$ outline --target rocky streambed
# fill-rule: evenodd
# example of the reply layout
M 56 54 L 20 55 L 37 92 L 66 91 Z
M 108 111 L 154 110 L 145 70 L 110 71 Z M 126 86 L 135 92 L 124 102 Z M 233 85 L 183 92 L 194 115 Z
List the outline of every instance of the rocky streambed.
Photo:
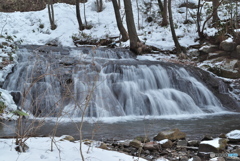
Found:
M 148 160 L 153 161 L 157 160 L 160 158 L 172 161 L 205 161 L 209 160 L 214 161 L 236 161 L 240 160 L 240 130 L 234 130 L 226 134 L 219 134 L 219 137 L 215 138 L 208 135 L 204 136 L 201 140 L 190 140 L 186 138 L 186 134 L 178 129 L 168 130 L 162 131 L 155 136 L 156 137 L 151 138 L 146 135 L 136 137 L 132 140 L 116 141 L 118 140 L 106 140 L 102 142 L 99 148 L 116 151 L 129 154 L 130 155 L 144 158 Z M 88 140 L 85 144 L 89 144 Z

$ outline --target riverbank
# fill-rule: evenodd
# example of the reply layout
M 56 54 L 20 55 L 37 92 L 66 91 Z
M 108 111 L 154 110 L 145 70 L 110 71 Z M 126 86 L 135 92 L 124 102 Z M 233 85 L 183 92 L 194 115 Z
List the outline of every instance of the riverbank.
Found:
M 169 130 L 160 131 L 155 137 L 150 137 L 145 134 L 134 138 L 130 140 L 107 140 L 103 141 L 83 140 L 82 148 L 83 147 L 82 153 L 85 159 L 93 161 L 97 160 L 108 161 L 119 161 L 117 160 L 126 161 L 136 160 L 141 161 L 147 160 L 152 161 L 208 161 L 206 160 L 215 161 L 236 161 L 240 160 L 240 130 L 234 130 L 225 134 L 220 134 L 216 139 L 209 135 L 206 135 L 199 140 L 191 140 L 186 138 L 186 134 L 178 129 L 173 129 Z M 14 149 L 18 146 L 14 144 L 15 140 L 13 139 L 0 139 L 0 149 L 4 155 L 1 155 L 1 159 L 6 160 L 15 160 L 18 158 L 19 161 L 23 160 L 28 161 L 32 160 L 39 161 L 43 159 L 47 159 L 52 161 L 65 160 L 80 160 L 79 148 L 80 142 L 71 136 L 65 136 L 59 137 L 46 137 L 44 138 L 40 137 L 34 138 L 32 137 L 26 138 L 25 146 L 26 152 L 19 153 Z

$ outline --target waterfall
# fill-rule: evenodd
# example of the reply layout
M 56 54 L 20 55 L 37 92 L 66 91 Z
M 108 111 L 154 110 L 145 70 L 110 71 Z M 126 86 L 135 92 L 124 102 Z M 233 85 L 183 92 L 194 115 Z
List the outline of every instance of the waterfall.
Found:
M 62 115 L 67 116 L 78 117 L 84 114 L 90 117 L 136 116 L 145 116 L 184 115 L 214 113 L 223 111 L 225 109 L 218 98 L 201 82 L 197 79 L 183 66 L 178 66 L 168 63 L 141 61 L 136 60 L 132 54 L 126 50 L 96 49 L 87 48 L 63 50 L 61 49 L 57 50 L 49 49 L 42 47 L 45 51 L 38 49 L 32 50 L 23 48 L 18 51 L 18 62 L 2 87 L 10 91 L 20 91 L 22 94 L 22 100 L 21 107 L 37 116 L 58 116 Z

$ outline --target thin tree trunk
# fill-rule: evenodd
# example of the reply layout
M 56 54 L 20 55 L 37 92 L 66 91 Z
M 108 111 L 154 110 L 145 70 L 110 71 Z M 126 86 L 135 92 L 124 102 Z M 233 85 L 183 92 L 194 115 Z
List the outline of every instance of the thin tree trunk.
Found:
M 138 30 L 140 30 L 140 21 L 139 23 L 140 19 L 139 8 L 138 0 L 136 0 L 137 9 L 138 21 Z
M 129 38 L 128 39 L 128 34 L 122 23 L 120 14 L 117 2 L 116 0 L 112 0 L 113 5 L 116 19 L 118 28 L 122 36 L 122 41 L 124 41 L 124 42 L 128 40 Z
M 99 12 L 103 11 L 103 4 L 102 0 L 100 0 L 100 11 Z
M 82 22 L 82 20 L 80 14 L 80 4 L 79 6 L 80 1 L 78 0 L 76 0 L 76 13 L 77 19 L 79 26 L 79 30 L 82 30 L 80 31 L 84 30 L 84 26 Z
M 121 9 L 121 2 L 122 1 L 118 0 L 118 8 Z
M 198 35 L 200 40 L 203 40 L 204 36 L 202 32 L 201 31 L 201 8 L 200 10 L 201 4 L 201 0 L 198 0 L 198 4 L 197 15 L 197 29 Z
M 186 8 L 186 15 L 185 20 L 187 23 L 188 19 L 188 0 L 186 0 L 187 5 Z
M 168 0 L 168 5 L 169 19 L 170 26 L 173 39 L 173 41 L 174 41 L 177 53 L 177 54 L 181 54 L 182 52 L 182 50 L 177 37 L 175 32 L 173 20 L 172 15 L 171 4 L 171 0 Z
M 167 0 L 164 0 L 164 4 L 163 13 L 163 17 L 161 26 L 167 26 L 168 24 L 168 10 L 167 12 L 168 8 L 167 6 L 168 6 Z
M 158 0 L 158 4 L 162 17 L 163 17 L 164 8 L 162 3 L 161 0 Z
M 235 11 L 235 28 L 238 28 L 238 1 L 236 0 L 235 3 L 236 4 Z
M 55 30 L 57 27 L 55 24 L 54 13 L 53 2 L 52 1 L 48 1 L 47 8 L 48 6 L 48 12 L 49 18 L 51 29 L 51 30 Z
M 84 14 L 85 26 L 87 27 L 88 26 L 86 16 L 86 11 L 85 2 L 84 4 Z
M 219 0 L 212 0 L 213 12 L 213 18 L 212 23 L 216 23 L 215 24 L 219 21 L 218 12 L 217 10 L 219 6 Z
M 138 50 L 138 39 L 139 41 L 137 34 L 135 25 L 133 15 L 132 9 L 132 5 L 131 0 L 124 0 L 124 3 L 126 15 L 126 19 L 127 25 L 130 41 L 130 50 L 137 54 L 141 54 L 141 51 Z

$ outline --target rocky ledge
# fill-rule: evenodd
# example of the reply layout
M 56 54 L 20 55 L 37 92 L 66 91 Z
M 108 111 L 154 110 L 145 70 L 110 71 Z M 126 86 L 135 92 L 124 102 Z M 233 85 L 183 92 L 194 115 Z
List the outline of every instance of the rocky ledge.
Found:
M 156 135 L 152 140 L 146 136 L 141 136 L 137 137 L 132 140 L 118 141 L 111 140 L 107 140 L 102 143 L 99 148 L 116 151 L 128 154 L 134 156 L 141 157 L 151 161 L 156 161 L 161 158 L 162 160 L 179 161 L 208 161 L 206 160 L 215 161 L 240 161 L 240 130 L 235 130 L 230 132 L 226 134 L 220 134 L 218 138 L 213 138 L 210 136 L 205 136 L 200 140 L 190 140 L 186 138 L 186 134 L 178 129 L 173 129 L 171 130 L 163 131 Z

